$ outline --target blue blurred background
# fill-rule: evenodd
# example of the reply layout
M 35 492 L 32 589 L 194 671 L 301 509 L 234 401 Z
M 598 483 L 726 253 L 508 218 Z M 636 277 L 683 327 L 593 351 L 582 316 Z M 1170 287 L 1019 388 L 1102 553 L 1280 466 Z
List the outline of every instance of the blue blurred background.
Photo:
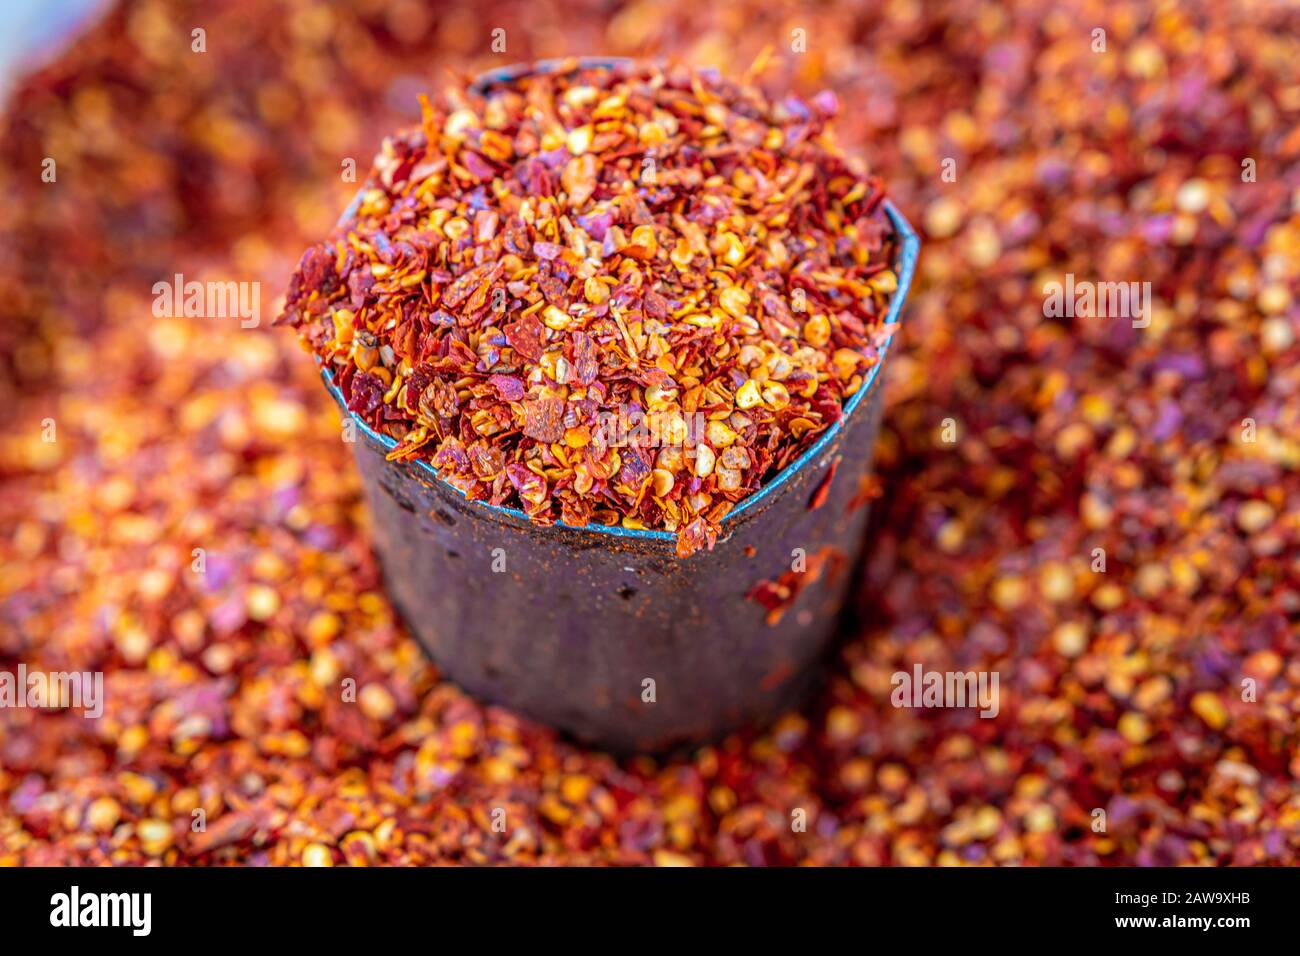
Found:
M 23 67 L 32 65 L 54 53 L 69 39 L 107 8 L 107 0 L 3 0 L 0 4 L 0 97 L 6 98 L 13 82 Z

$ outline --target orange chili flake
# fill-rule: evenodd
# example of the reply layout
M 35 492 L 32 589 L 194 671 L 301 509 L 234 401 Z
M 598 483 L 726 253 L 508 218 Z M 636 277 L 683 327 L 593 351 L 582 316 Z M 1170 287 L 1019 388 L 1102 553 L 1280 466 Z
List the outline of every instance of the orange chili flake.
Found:
M 840 462 L 840 458 L 836 457 L 831 463 L 823 477 L 810 497 L 807 510 L 815 510 L 821 507 L 825 502 Z

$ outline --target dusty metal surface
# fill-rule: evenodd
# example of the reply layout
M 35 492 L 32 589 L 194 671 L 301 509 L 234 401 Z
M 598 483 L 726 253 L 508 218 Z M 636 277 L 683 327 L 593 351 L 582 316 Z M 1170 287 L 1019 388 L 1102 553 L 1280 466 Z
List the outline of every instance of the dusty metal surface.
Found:
M 441 483 L 429 483 L 416 466 L 388 463 L 381 448 L 366 440 L 355 449 L 375 523 L 376 544 L 391 596 L 426 649 L 451 678 L 484 699 L 505 704 L 590 741 L 618 751 L 657 751 L 716 737 L 749 720 L 759 720 L 794 703 L 806 688 L 831 637 L 850 575 L 823 573 L 772 626 L 765 622 L 766 609 L 746 596 L 756 584 L 790 569 L 799 552 L 815 557 L 830 547 L 847 558 L 859 550 L 867 508 L 847 509 L 868 466 L 881 408 L 878 388 L 849 429 L 759 506 L 725 527 L 729 535 L 712 550 L 678 560 L 671 541 L 610 536 L 559 526 L 547 528 L 488 512 Z M 823 506 L 811 511 L 807 504 L 834 460 L 841 458 Z M 654 702 L 644 700 L 647 677 L 654 681 Z
M 669 533 L 535 525 L 516 510 L 467 500 L 423 462 L 395 463 L 384 460 L 394 443 L 357 421 L 356 453 L 375 527 L 375 543 L 390 594 L 418 639 L 445 673 L 472 693 L 558 727 L 586 741 L 620 752 L 656 752 L 716 738 L 745 722 L 760 721 L 795 703 L 816 677 L 817 665 L 831 640 L 850 578 L 825 572 L 805 588 L 775 624 L 767 623 L 765 609 L 747 596 L 756 584 L 790 570 L 798 555 L 837 554 L 850 565 L 861 551 L 867 508 L 849 508 L 870 465 L 882 410 L 884 359 L 846 409 L 845 417 L 798 460 L 723 520 L 724 536 L 713 549 L 679 560 Z M 897 321 L 910 284 L 919 244 L 907 221 L 891 206 L 887 207 L 900 241 L 899 286 L 890 307 L 890 321 Z M 809 501 L 836 460 L 837 470 L 820 507 L 810 510 Z M 348 415 L 337 389 L 325 371 L 326 385 Z M 653 680 L 654 702 L 648 702 L 646 680 Z

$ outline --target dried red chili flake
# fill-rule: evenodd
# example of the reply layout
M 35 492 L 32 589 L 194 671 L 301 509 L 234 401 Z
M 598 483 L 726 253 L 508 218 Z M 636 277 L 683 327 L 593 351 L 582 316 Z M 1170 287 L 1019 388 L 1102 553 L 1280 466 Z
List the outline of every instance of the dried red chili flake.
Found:
M 805 558 L 803 566 L 784 571 L 774 579 L 760 581 L 746 594 L 746 598 L 759 604 L 768 611 L 764 620 L 770 626 L 776 625 L 796 600 L 801 592 L 829 572 L 832 579 L 840 573 L 847 559 L 839 549 L 828 545 Z
M 575 68 L 526 78 L 479 93 L 452 88 L 435 104 L 423 99 L 423 124 L 384 141 L 350 223 L 304 255 L 279 321 L 292 325 L 342 382 L 353 368 L 348 407 L 464 487 L 482 476 L 462 454 L 440 454 L 445 445 L 477 437 L 499 449 L 511 481 L 502 492 L 542 522 L 600 514 L 627 527 L 675 530 L 683 557 L 715 543 L 724 514 L 789 463 L 837 418 L 877 358 L 874 345 L 892 283 L 880 181 L 857 170 L 835 149 L 825 125 L 831 110 L 789 97 L 775 104 L 755 88 L 680 67 L 634 65 L 605 70 Z M 634 411 L 657 424 L 649 441 L 592 441 L 595 422 Z M 683 455 L 689 420 L 708 420 L 695 455 Z M 868 250 L 857 237 L 877 237 Z
M 507 328 L 506 335 L 510 345 L 521 357 L 535 362 L 539 360 L 543 353 L 543 345 L 545 329 L 535 315 L 529 315 Z
M 808 510 L 815 510 L 821 507 L 825 502 L 840 462 L 840 458 L 836 457 L 831 463 L 826 473 L 818 484 L 811 496 L 808 505 Z
M 851 513 L 883 496 L 884 490 L 883 483 L 878 475 L 872 473 L 862 476 L 859 480 L 858 487 L 854 495 L 846 505 L 846 512 Z
M 349 409 L 364 417 L 368 417 L 383 406 L 383 389 L 380 380 L 375 376 L 365 372 L 361 372 L 352 377 L 347 395 L 347 401 Z
M 525 392 L 524 382 L 516 376 L 498 374 L 491 376 L 489 380 L 496 389 L 501 399 L 508 401 L 519 401 L 523 399 Z
M 419 411 L 429 417 L 449 417 L 456 414 L 459 407 L 459 400 L 455 388 L 445 381 L 436 380 L 429 383 L 420 394 L 419 403 Z
M 564 403 L 562 399 L 547 398 L 545 399 L 528 400 L 523 403 L 525 418 L 523 432 L 527 436 L 541 442 L 559 442 L 564 436 Z
M 577 332 L 572 337 L 570 347 L 570 359 L 572 367 L 571 379 L 575 384 L 583 386 L 590 385 L 596 381 L 599 371 L 599 363 L 597 346 L 594 338 L 582 332 Z

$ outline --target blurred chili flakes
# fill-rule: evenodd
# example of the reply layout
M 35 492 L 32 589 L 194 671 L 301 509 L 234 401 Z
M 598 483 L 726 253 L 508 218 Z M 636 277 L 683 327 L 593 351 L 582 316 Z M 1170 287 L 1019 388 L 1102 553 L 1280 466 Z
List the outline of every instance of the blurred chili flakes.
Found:
M 431 863 L 1280 864 L 1300 863 L 1300 478 L 1300 322 L 1293 282 L 1300 265 L 1300 12 L 1272 3 L 1120 4 L 1095 0 L 854 4 L 487 2 L 428 18 L 415 5 L 230 3 L 208 13 L 209 60 L 187 61 L 193 15 L 179 2 L 123 3 L 14 91 L 4 122 L 0 235 L 0 398 L 10 413 L 0 450 L 0 668 L 103 669 L 107 708 L 96 722 L 65 711 L 0 710 L 0 863 L 417 864 Z M 323 232 L 356 184 L 329 185 L 343 161 L 412 113 L 429 62 L 501 66 L 482 46 L 495 24 L 510 23 L 511 61 L 600 50 L 710 64 L 738 77 L 764 45 L 777 47 L 768 83 L 802 91 L 830 88 L 852 107 L 837 122 L 842 141 L 869 149 L 894 199 L 926 233 L 920 274 L 891 368 L 859 622 L 818 699 L 769 728 L 671 762 L 615 761 L 471 700 L 437 679 L 383 597 L 336 414 L 300 355 L 263 329 L 149 315 L 149 284 L 178 272 L 255 278 L 281 289 L 294 264 L 281 256 Z M 997 718 L 890 707 L 890 674 L 922 661 L 930 669 L 999 670 L 1005 695 Z M 1151 323 L 1043 316 L 1043 284 L 1071 272 L 1082 278 L 1152 282 Z M 474 235 L 525 251 L 531 237 L 486 217 Z M 544 354 L 538 326 L 518 324 L 504 338 L 531 359 Z M 490 137 L 463 171 L 481 178 L 500 160 Z M 782 53 L 793 28 L 806 29 L 807 53 Z M 611 225 L 595 214 L 581 228 L 602 243 Z M 58 157 L 58 183 L 39 181 L 43 157 Z M 339 699 L 342 679 L 356 680 L 356 704 Z M 1107 53 L 1092 52 L 1092 29 L 1106 30 Z M 581 194 L 588 170 L 575 164 L 569 186 Z M 791 831 L 792 810 L 807 811 L 807 832 Z M 959 440 L 936 440 L 951 419 Z

